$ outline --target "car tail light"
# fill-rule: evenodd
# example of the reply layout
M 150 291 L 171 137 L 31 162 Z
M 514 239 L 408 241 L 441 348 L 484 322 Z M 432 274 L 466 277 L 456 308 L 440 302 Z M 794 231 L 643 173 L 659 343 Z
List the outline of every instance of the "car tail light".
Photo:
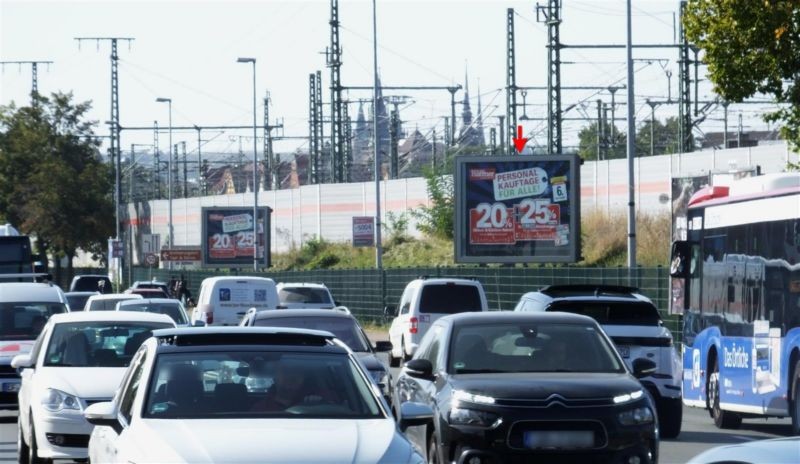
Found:
M 409 333 L 414 334 L 418 333 L 418 318 L 416 317 L 411 317 L 410 320 L 410 324 Z
M 213 313 L 214 312 L 205 312 L 204 315 L 205 320 L 206 324 L 212 324 L 214 320 Z

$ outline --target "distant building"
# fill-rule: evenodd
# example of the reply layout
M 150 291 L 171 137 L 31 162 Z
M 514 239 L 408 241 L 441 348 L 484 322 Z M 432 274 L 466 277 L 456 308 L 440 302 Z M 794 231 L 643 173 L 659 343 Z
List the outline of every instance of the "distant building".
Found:
M 741 144 L 739 144 L 739 136 L 737 131 L 728 131 L 727 140 L 727 147 L 724 147 L 724 132 L 707 132 L 701 141 L 701 148 L 717 148 L 715 149 L 746 147 L 750 147 L 775 143 L 782 139 L 778 130 L 771 130 L 769 131 L 754 131 L 742 132 L 741 137 Z
M 464 95 L 462 115 L 462 124 L 457 141 L 458 145 L 463 146 L 484 146 L 485 142 L 483 130 L 482 111 L 480 100 L 480 90 L 478 90 L 478 118 L 474 122 L 470 104 L 469 93 L 468 77 L 465 72 L 465 78 Z

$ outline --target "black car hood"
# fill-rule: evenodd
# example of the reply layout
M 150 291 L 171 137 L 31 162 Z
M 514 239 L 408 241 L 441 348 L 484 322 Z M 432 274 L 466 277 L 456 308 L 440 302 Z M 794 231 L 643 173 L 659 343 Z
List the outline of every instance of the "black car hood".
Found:
M 370 352 L 355 352 L 355 354 L 362 363 L 367 369 L 371 371 L 376 370 L 387 370 L 383 363 L 379 360 L 375 354 Z
M 453 389 L 491 397 L 497 400 L 545 400 L 556 394 L 565 399 L 609 399 L 619 395 L 626 394 L 642 389 L 641 383 L 627 373 L 488 373 L 486 374 L 459 374 L 450 376 L 450 384 Z

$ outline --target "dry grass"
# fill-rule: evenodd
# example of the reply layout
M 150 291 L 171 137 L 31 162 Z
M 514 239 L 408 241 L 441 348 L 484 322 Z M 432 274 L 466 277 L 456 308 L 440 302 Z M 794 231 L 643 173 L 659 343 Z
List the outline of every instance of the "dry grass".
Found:
M 613 212 L 609 214 L 603 211 L 594 211 L 583 215 L 581 225 L 583 256 L 584 260 L 581 264 L 591 266 L 612 266 L 625 265 L 627 258 L 627 215 L 623 212 Z M 666 265 L 669 253 L 671 221 L 670 217 L 667 213 L 656 215 L 640 213 L 637 216 L 637 264 L 644 266 Z

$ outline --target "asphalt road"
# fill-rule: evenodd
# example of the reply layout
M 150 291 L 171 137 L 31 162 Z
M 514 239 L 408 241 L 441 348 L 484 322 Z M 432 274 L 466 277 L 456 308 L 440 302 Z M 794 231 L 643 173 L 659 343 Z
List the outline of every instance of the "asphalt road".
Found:
M 662 440 L 660 447 L 661 456 L 660 463 L 665 464 L 684 464 L 692 457 L 707 449 L 724 444 L 734 444 L 755 440 L 790 435 L 790 421 L 786 419 L 753 419 L 745 420 L 741 428 L 737 430 L 724 430 L 716 429 L 706 411 L 692 408 L 685 408 L 682 434 L 676 440 Z M 0 463 L 9 463 L 16 462 L 16 443 L 17 431 L 15 415 L 9 416 L 0 415 Z

